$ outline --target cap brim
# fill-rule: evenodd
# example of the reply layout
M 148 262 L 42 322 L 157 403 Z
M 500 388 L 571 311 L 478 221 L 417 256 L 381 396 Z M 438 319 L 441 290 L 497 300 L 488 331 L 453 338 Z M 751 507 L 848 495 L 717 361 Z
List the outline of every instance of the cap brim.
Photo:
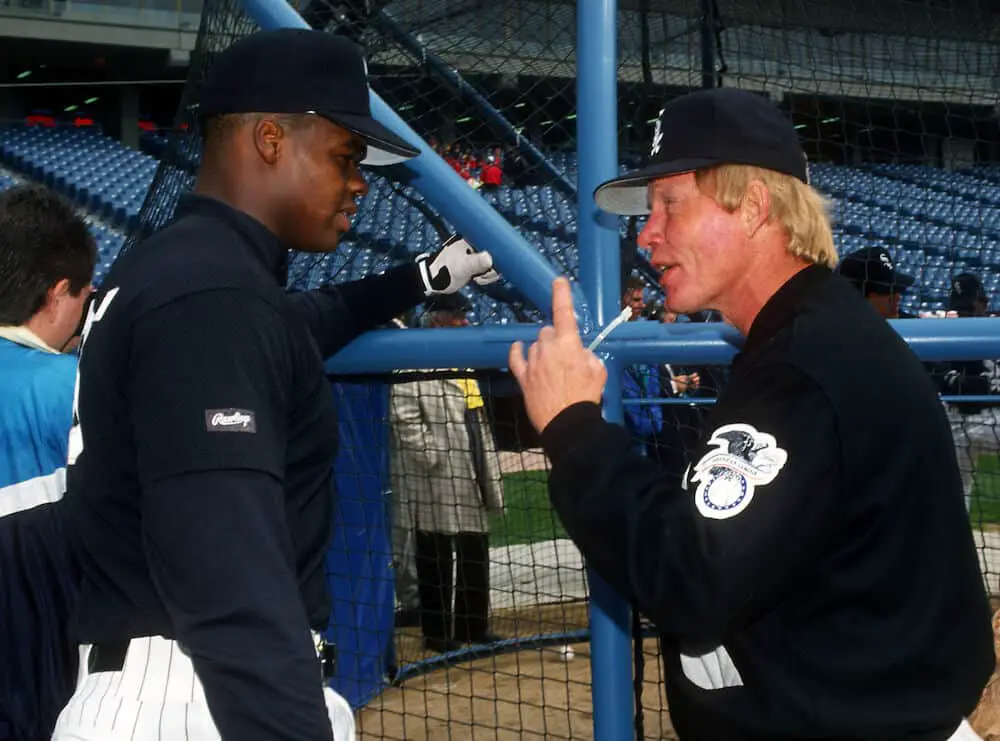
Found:
M 607 181 L 596 188 L 594 195 L 595 201 L 599 208 L 609 213 L 627 216 L 647 215 L 649 211 L 647 187 L 649 183 L 661 178 L 693 171 L 716 164 L 717 160 L 705 158 L 688 158 L 669 162 L 652 164 L 623 176 Z
M 896 273 L 894 277 L 894 287 L 897 287 L 902 290 L 906 290 L 910 288 L 915 284 L 916 280 L 915 276 L 906 274 Z
M 380 123 L 372 118 L 365 116 L 317 111 L 317 113 L 332 122 L 362 137 L 368 145 L 367 155 L 361 164 L 372 167 L 378 167 L 394 165 L 416 157 L 420 152 Z

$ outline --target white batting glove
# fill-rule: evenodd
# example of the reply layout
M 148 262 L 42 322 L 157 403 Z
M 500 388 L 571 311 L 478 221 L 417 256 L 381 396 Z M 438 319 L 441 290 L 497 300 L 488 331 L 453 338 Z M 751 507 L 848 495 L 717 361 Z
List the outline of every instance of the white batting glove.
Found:
M 425 295 L 429 296 L 455 293 L 472 281 L 479 285 L 486 285 L 499 280 L 500 276 L 494 268 L 491 255 L 487 252 L 476 251 L 466 240 L 455 234 L 447 240 L 437 252 L 420 254 L 416 259 Z

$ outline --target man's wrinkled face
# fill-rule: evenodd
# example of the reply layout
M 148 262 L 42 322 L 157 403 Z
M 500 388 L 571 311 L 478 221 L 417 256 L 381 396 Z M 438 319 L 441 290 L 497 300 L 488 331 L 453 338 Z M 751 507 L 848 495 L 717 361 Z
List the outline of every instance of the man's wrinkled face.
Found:
M 699 188 L 694 173 L 685 173 L 660 179 L 648 185 L 649 217 L 638 239 L 639 245 L 651 251 L 651 262 L 664 273 L 660 282 L 667 297 L 667 309 L 677 313 L 690 313 L 709 308 L 717 308 L 720 300 L 741 278 L 746 268 L 745 232 L 738 212 L 730 213 L 719 206 L 711 195 Z

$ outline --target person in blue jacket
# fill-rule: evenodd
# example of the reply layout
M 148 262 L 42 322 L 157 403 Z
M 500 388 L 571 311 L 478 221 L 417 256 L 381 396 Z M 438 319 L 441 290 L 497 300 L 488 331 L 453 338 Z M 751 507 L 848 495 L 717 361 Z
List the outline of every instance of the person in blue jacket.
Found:
M 75 591 L 75 572 L 63 528 L 61 501 L 65 490 L 68 438 L 71 425 L 77 357 L 65 351 L 79 328 L 96 260 L 96 245 L 83 219 L 56 193 L 40 186 L 26 185 L 0 192 L 0 741 L 36 741 L 49 738 L 61 708 L 72 694 L 77 667 L 77 648 L 68 636 L 67 623 Z
M 625 425 L 637 442 L 644 446 L 650 455 L 654 455 L 655 439 L 662 426 L 662 408 L 657 405 L 641 405 L 625 404 L 624 409 Z M 646 365 L 633 365 L 625 368 L 622 373 L 622 399 L 655 399 L 662 396 L 656 370 Z M 640 277 L 630 276 L 624 281 L 622 307 L 629 307 L 633 311 L 629 321 L 643 321 L 646 308 L 644 296 L 644 283 Z

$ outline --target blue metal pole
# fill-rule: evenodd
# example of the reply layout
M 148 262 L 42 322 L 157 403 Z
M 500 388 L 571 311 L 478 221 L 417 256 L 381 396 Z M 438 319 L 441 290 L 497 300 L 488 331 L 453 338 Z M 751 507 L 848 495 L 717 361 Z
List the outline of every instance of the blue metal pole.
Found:
M 592 315 L 597 325 L 604 326 L 620 311 L 620 239 L 617 217 L 598 210 L 592 194 L 598 185 L 618 174 L 616 14 L 616 0 L 579 0 L 577 14 L 577 103 L 578 177 L 578 244 L 580 264 L 579 273 L 583 291 L 590 305 Z
M 371 108 L 374 117 L 420 150 L 421 154 L 406 164 L 416 175 L 411 184 L 475 247 L 491 251 L 497 269 L 523 293 L 539 310 L 548 315 L 551 310 L 551 284 L 558 274 L 554 267 L 481 197 L 410 128 L 375 92 L 371 91 Z M 281 0 L 243 0 L 243 8 L 266 30 L 284 27 L 309 28 L 304 20 L 288 3 Z
M 619 313 L 621 304 L 620 243 L 617 218 L 598 210 L 593 197 L 595 187 L 618 173 L 617 92 L 617 0 L 577 0 L 577 52 L 578 242 L 581 284 L 593 319 L 598 327 L 604 326 Z M 592 570 L 589 574 L 592 665 L 592 687 L 595 741 L 621 741 L 634 737 L 634 700 L 632 687 L 631 612 L 628 603 Z M 606 359 L 609 377 L 604 396 L 604 418 L 611 422 L 623 423 L 621 374 L 623 366 L 614 357 Z
M 510 344 L 519 340 L 527 344 L 535 340 L 540 325 L 520 324 L 444 329 L 378 330 L 364 334 L 327 362 L 326 369 L 331 374 L 386 372 L 394 370 L 466 367 L 479 368 L 505 368 Z M 600 346 L 599 351 L 613 356 L 624 364 L 673 362 L 679 365 L 728 365 L 745 340 L 734 328 L 721 323 L 701 323 L 664 325 L 653 322 L 634 322 L 622 325 Z M 979 360 L 1000 357 L 1000 319 L 909 319 L 889 322 L 923 361 Z M 597 334 L 597 330 L 582 332 L 584 344 L 588 344 Z
M 1000 319 L 990 318 L 955 318 L 951 319 L 904 319 L 890 320 L 889 324 L 909 345 L 911 349 L 924 361 L 953 361 L 986 359 L 1000 357 L 996 352 L 1000 345 Z
M 591 666 L 594 741 L 611 741 L 634 738 L 635 699 L 633 692 L 633 666 L 631 626 L 631 608 L 624 598 L 592 570 L 587 570 L 590 593 Z M 604 359 L 610 377 L 604 396 L 604 416 L 608 421 L 621 423 L 624 416 L 621 389 L 621 376 L 625 366 L 613 356 Z

